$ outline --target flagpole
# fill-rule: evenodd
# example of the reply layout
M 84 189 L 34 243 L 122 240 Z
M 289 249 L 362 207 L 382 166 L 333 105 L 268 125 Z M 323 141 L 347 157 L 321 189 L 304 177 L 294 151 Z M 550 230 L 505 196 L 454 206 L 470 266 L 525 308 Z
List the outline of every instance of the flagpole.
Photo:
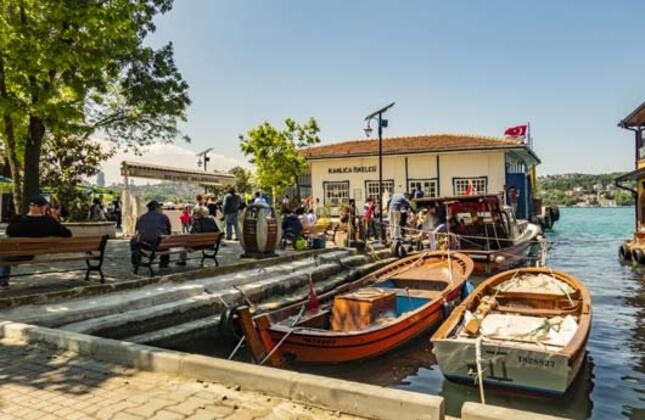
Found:
M 530 149 L 532 150 L 533 148 L 531 135 L 530 128 L 530 122 L 527 122 L 527 130 L 528 144 Z

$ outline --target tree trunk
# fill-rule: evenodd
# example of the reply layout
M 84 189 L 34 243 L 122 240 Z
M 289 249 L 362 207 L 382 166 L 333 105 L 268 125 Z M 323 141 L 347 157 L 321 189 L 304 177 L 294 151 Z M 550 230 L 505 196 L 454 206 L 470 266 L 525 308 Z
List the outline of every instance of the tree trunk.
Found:
M 45 132 L 45 127 L 41 118 L 31 115 L 29 121 L 28 137 L 24 154 L 24 171 L 23 194 L 24 200 L 22 208 L 26 211 L 27 200 L 34 195 L 40 193 L 40 163 L 42 143 Z
M 20 210 L 22 206 L 22 182 L 19 162 L 17 156 L 17 150 L 15 138 L 15 133 L 12 116 L 6 110 L 3 117 L 5 136 L 5 147 L 6 157 L 9 164 L 12 179 L 13 201 L 15 214 L 20 214 Z M 8 99 L 8 92 L 6 86 L 4 63 L 3 58 L 0 56 L 0 97 Z
M 19 214 L 23 204 L 22 185 L 22 181 L 19 164 L 16 151 L 16 147 L 15 136 L 12 118 L 7 113 L 3 117 L 5 128 L 5 132 L 6 140 L 5 145 L 7 162 L 8 161 L 12 179 L 12 187 L 14 211 L 15 215 Z

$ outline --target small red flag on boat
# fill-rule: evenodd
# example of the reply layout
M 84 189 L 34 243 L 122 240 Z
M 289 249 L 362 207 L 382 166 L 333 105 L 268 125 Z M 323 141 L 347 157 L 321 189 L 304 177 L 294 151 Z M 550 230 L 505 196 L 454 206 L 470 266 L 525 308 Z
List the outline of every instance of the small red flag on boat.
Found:
M 526 137 L 528 125 L 519 125 L 519 126 L 511 127 L 505 130 L 504 135 L 511 137 L 518 138 L 522 138 Z
M 313 276 L 309 275 L 308 284 L 309 290 L 308 301 L 306 305 L 307 310 L 310 311 L 317 311 L 320 305 L 317 297 L 313 283 L 312 277 Z

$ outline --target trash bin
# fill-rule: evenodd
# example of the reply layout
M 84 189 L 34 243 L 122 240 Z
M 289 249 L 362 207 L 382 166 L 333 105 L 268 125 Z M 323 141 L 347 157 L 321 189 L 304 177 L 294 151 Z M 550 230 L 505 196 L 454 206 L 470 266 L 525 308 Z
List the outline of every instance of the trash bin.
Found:
M 241 245 L 245 252 L 241 258 L 266 258 L 276 256 L 275 250 L 279 234 L 279 225 L 273 208 L 265 205 L 251 204 L 242 212 L 241 229 Z

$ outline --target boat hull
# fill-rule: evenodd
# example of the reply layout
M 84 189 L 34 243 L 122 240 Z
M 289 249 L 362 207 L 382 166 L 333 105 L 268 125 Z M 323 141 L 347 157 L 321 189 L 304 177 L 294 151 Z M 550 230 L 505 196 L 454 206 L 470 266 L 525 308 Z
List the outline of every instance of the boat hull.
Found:
M 491 251 L 462 249 L 458 251 L 465 254 L 473 259 L 474 263 L 474 273 L 479 275 L 486 274 L 491 274 L 507 270 L 519 265 L 525 260 L 534 241 L 539 233 L 539 229 L 537 225 L 529 224 L 525 237 L 515 242 L 511 246 L 498 250 L 489 250 Z
M 563 394 L 567 390 L 578 373 L 584 359 L 584 352 L 580 352 L 571 358 L 568 355 L 525 348 L 509 347 L 502 345 L 487 343 L 481 343 L 481 362 L 483 381 L 485 385 L 489 385 L 519 389 L 530 392 L 554 394 Z M 457 339 L 433 340 L 433 350 L 443 373 L 448 379 L 466 382 L 474 383 L 477 369 L 475 358 L 476 350 L 474 342 L 467 342 Z
M 280 347 L 281 352 L 286 358 L 300 363 L 329 364 L 348 362 L 370 358 L 386 353 L 439 325 L 449 313 L 453 307 L 459 304 L 461 300 L 461 291 L 464 281 L 458 287 L 451 291 L 445 298 L 445 303 L 440 300 L 431 303 L 414 315 L 403 319 L 399 322 L 387 327 L 370 331 L 351 333 L 338 333 L 294 332 L 289 335 Z M 274 325 L 268 331 L 273 342 L 279 342 L 289 330 L 282 329 L 279 325 Z

